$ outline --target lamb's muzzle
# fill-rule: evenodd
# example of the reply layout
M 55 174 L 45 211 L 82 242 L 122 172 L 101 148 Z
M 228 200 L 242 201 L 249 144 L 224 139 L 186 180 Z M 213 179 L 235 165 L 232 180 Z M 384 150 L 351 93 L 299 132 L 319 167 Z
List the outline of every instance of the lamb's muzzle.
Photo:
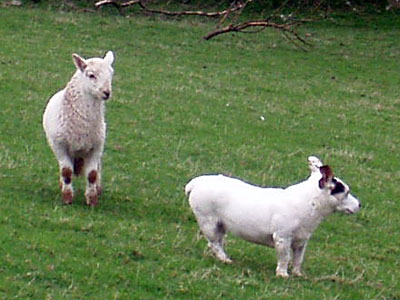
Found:
M 108 100 L 110 97 L 110 91 L 104 91 L 103 94 L 103 98 L 104 100 Z
M 209 246 L 217 258 L 225 262 L 231 261 L 225 252 L 223 246 L 225 232 L 230 232 L 248 241 L 255 243 L 273 247 L 276 249 L 278 262 L 276 272 L 276 276 L 288 277 L 288 262 L 292 261 L 293 268 L 292 273 L 296 275 L 302 275 L 301 267 L 307 243 L 315 229 L 326 216 L 336 211 L 352 214 L 358 212 L 361 207 L 360 201 L 350 193 L 349 187 L 342 181 L 334 176 L 332 170 L 329 166 L 323 166 L 321 161 L 315 157 L 310 157 L 308 161 L 311 173 L 310 177 L 304 181 L 286 188 L 264 188 L 255 186 L 234 178 L 227 177 L 223 175 L 205 175 L 194 178 L 185 186 L 185 193 L 189 198 L 189 202 L 202 232 L 208 241 Z

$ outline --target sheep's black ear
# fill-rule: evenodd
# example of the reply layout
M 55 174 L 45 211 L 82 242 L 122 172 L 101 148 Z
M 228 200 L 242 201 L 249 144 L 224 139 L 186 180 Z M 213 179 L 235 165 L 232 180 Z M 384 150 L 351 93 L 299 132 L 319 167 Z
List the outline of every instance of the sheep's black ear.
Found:
M 320 167 L 320 170 L 322 177 L 319 181 L 319 185 L 320 189 L 322 189 L 326 187 L 330 188 L 330 183 L 332 183 L 332 180 L 334 176 L 332 169 L 327 165 Z
M 82 73 L 86 69 L 87 65 L 86 61 L 81 57 L 77 54 L 73 53 L 75 54 L 72 54 L 73 59 L 74 63 L 78 70 L 79 69 Z

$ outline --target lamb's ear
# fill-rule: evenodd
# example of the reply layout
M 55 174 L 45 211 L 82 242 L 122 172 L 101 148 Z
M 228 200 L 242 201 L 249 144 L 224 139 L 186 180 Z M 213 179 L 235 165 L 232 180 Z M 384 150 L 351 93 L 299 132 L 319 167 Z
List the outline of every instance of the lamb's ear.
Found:
M 86 69 L 87 65 L 86 61 L 81 57 L 77 54 L 73 53 L 72 55 L 74 63 L 78 70 L 79 69 L 82 73 Z
M 334 176 L 332 169 L 327 165 L 323 166 L 322 165 L 319 169 L 321 173 L 322 177 L 319 181 L 319 185 L 320 189 L 326 188 L 330 188 L 330 189 L 334 187 L 333 183 L 332 185 L 332 180 Z
M 105 56 L 104 59 L 109 65 L 113 65 L 112 64 L 114 60 L 114 55 L 112 51 L 108 51 Z
M 323 164 L 321 160 L 314 156 L 309 156 L 308 159 L 309 168 L 311 172 L 315 172 L 320 170 L 319 169 Z

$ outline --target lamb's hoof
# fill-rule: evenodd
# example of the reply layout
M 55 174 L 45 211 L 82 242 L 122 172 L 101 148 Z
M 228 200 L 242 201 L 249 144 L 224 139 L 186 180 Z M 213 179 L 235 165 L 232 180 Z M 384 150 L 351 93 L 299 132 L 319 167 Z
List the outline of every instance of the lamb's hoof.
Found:
M 90 194 L 86 196 L 86 204 L 89 206 L 97 206 L 98 204 L 98 195 L 93 193 L 94 194 Z
M 102 187 L 100 186 L 96 186 L 96 191 L 98 196 L 100 196 L 102 193 Z
M 72 190 L 68 190 L 70 189 L 63 191 L 62 194 L 62 198 L 63 204 L 67 205 L 71 205 L 73 202 L 73 194 Z
M 303 277 L 304 275 L 301 271 L 293 270 L 292 273 L 292 275 L 299 277 Z
M 276 273 L 276 277 L 281 278 L 285 278 L 285 279 L 289 278 L 289 274 L 287 272 L 283 271 L 277 271 Z
M 216 255 L 216 258 L 220 261 L 227 264 L 232 264 L 233 262 L 230 258 L 225 255 L 221 256 L 223 255 Z
M 232 264 L 233 262 L 230 258 L 226 258 L 222 260 L 224 263 L 228 264 Z

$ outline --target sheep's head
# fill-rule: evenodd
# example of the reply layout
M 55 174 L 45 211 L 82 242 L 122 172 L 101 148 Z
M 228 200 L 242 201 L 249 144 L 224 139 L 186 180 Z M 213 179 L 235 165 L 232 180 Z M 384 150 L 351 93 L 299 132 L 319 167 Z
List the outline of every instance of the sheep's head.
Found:
M 328 200 L 333 207 L 335 211 L 347 213 L 352 214 L 357 212 L 361 209 L 361 204 L 359 200 L 350 193 L 350 189 L 348 185 L 338 178 L 334 176 L 333 172 L 330 166 L 324 165 L 319 168 L 322 177 L 319 181 L 319 188 L 325 190 L 329 193 Z
M 112 64 L 114 60 L 114 56 L 112 51 L 108 51 L 104 58 L 96 58 L 84 59 L 77 54 L 73 54 L 73 60 L 82 83 L 82 87 L 86 93 L 98 99 L 107 100 L 111 97 L 113 72 Z

